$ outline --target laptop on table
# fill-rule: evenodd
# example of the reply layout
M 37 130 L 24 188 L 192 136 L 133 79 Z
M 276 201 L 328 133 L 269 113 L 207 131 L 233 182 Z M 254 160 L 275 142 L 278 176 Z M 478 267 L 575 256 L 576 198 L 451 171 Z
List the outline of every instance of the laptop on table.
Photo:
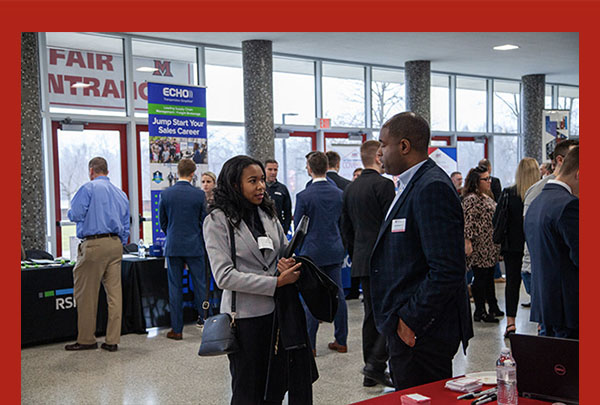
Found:
M 579 404 L 579 341 L 577 340 L 540 336 L 516 334 L 509 335 L 512 354 L 517 364 L 517 389 L 520 396 L 530 398 L 569 404 Z

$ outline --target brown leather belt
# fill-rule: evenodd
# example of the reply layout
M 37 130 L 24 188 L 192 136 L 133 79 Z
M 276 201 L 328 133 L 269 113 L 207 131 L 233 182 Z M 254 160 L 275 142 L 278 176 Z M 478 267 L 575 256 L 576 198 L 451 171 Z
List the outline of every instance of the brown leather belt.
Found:
M 89 240 L 102 238 L 109 237 L 118 236 L 118 234 L 114 233 L 105 233 L 103 234 L 89 235 L 84 237 L 82 240 L 84 241 Z

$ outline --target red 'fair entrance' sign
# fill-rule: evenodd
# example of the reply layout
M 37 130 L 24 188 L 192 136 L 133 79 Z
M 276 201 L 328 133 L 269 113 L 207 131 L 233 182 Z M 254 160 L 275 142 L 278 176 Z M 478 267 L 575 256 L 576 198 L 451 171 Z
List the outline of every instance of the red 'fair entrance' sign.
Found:
M 49 102 L 51 106 L 64 108 L 110 110 L 125 110 L 125 88 L 123 55 L 71 49 L 48 48 L 48 76 Z M 147 81 L 177 84 L 194 84 L 194 65 L 188 62 L 171 60 L 160 60 L 133 56 L 134 81 L 133 92 L 136 111 L 147 111 Z

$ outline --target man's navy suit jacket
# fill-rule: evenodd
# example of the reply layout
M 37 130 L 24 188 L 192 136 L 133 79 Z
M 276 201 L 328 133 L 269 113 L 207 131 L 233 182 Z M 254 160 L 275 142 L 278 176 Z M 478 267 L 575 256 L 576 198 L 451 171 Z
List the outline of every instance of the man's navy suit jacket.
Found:
M 178 181 L 177 183 L 161 192 L 159 207 L 160 227 L 166 235 L 166 239 L 164 251 L 164 256 L 204 256 L 204 244 L 202 232 L 203 220 L 206 215 L 205 206 L 205 196 L 203 191 L 193 186 L 188 181 Z
M 403 191 L 381 228 L 371 256 L 371 291 L 377 328 L 383 335 L 392 336 L 397 333 L 399 317 L 410 327 L 417 337 L 428 336 L 447 344 L 457 344 L 461 340 L 465 350 L 473 332 L 465 275 L 466 268 L 464 246 L 464 221 L 462 207 L 457 193 L 448 175 L 429 158 L 417 171 Z
M 321 266 L 343 263 L 345 253 L 340 233 L 339 224 L 342 208 L 342 192 L 336 185 L 326 181 L 313 182 L 313 183 L 304 190 L 297 194 L 294 216 L 295 227 L 297 227 L 303 215 L 307 215 L 310 219 L 308 229 L 302 245 L 298 254 L 310 257 L 316 265 Z
M 570 193 L 562 185 L 549 183 L 545 185 L 542 191 L 529 207 L 524 222 L 525 235 L 531 259 L 532 278 L 531 289 L 531 305 L 530 321 L 541 322 L 549 326 L 565 327 L 575 329 L 579 327 L 579 199 Z

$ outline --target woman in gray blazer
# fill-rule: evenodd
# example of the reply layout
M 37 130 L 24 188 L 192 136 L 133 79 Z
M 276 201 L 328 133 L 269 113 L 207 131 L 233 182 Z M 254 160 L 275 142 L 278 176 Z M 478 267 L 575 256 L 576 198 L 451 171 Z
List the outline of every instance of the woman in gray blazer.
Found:
M 234 315 L 237 328 L 240 351 L 228 355 L 232 380 L 232 404 L 264 404 L 267 373 L 279 373 L 278 369 L 268 369 L 271 350 L 271 335 L 274 319 L 275 301 L 274 296 L 277 288 L 297 281 L 300 274 L 299 265 L 292 259 L 281 258 L 288 243 L 274 210 L 273 203 L 266 195 L 265 172 L 262 163 L 247 156 L 237 156 L 225 162 L 214 190 L 214 198 L 203 226 L 205 242 L 214 278 L 219 288 L 223 289 L 221 312 L 231 313 L 232 291 L 236 291 L 236 311 Z M 232 262 L 228 222 L 233 226 L 236 252 L 236 266 Z M 283 401 L 283 396 L 275 399 L 275 403 Z

